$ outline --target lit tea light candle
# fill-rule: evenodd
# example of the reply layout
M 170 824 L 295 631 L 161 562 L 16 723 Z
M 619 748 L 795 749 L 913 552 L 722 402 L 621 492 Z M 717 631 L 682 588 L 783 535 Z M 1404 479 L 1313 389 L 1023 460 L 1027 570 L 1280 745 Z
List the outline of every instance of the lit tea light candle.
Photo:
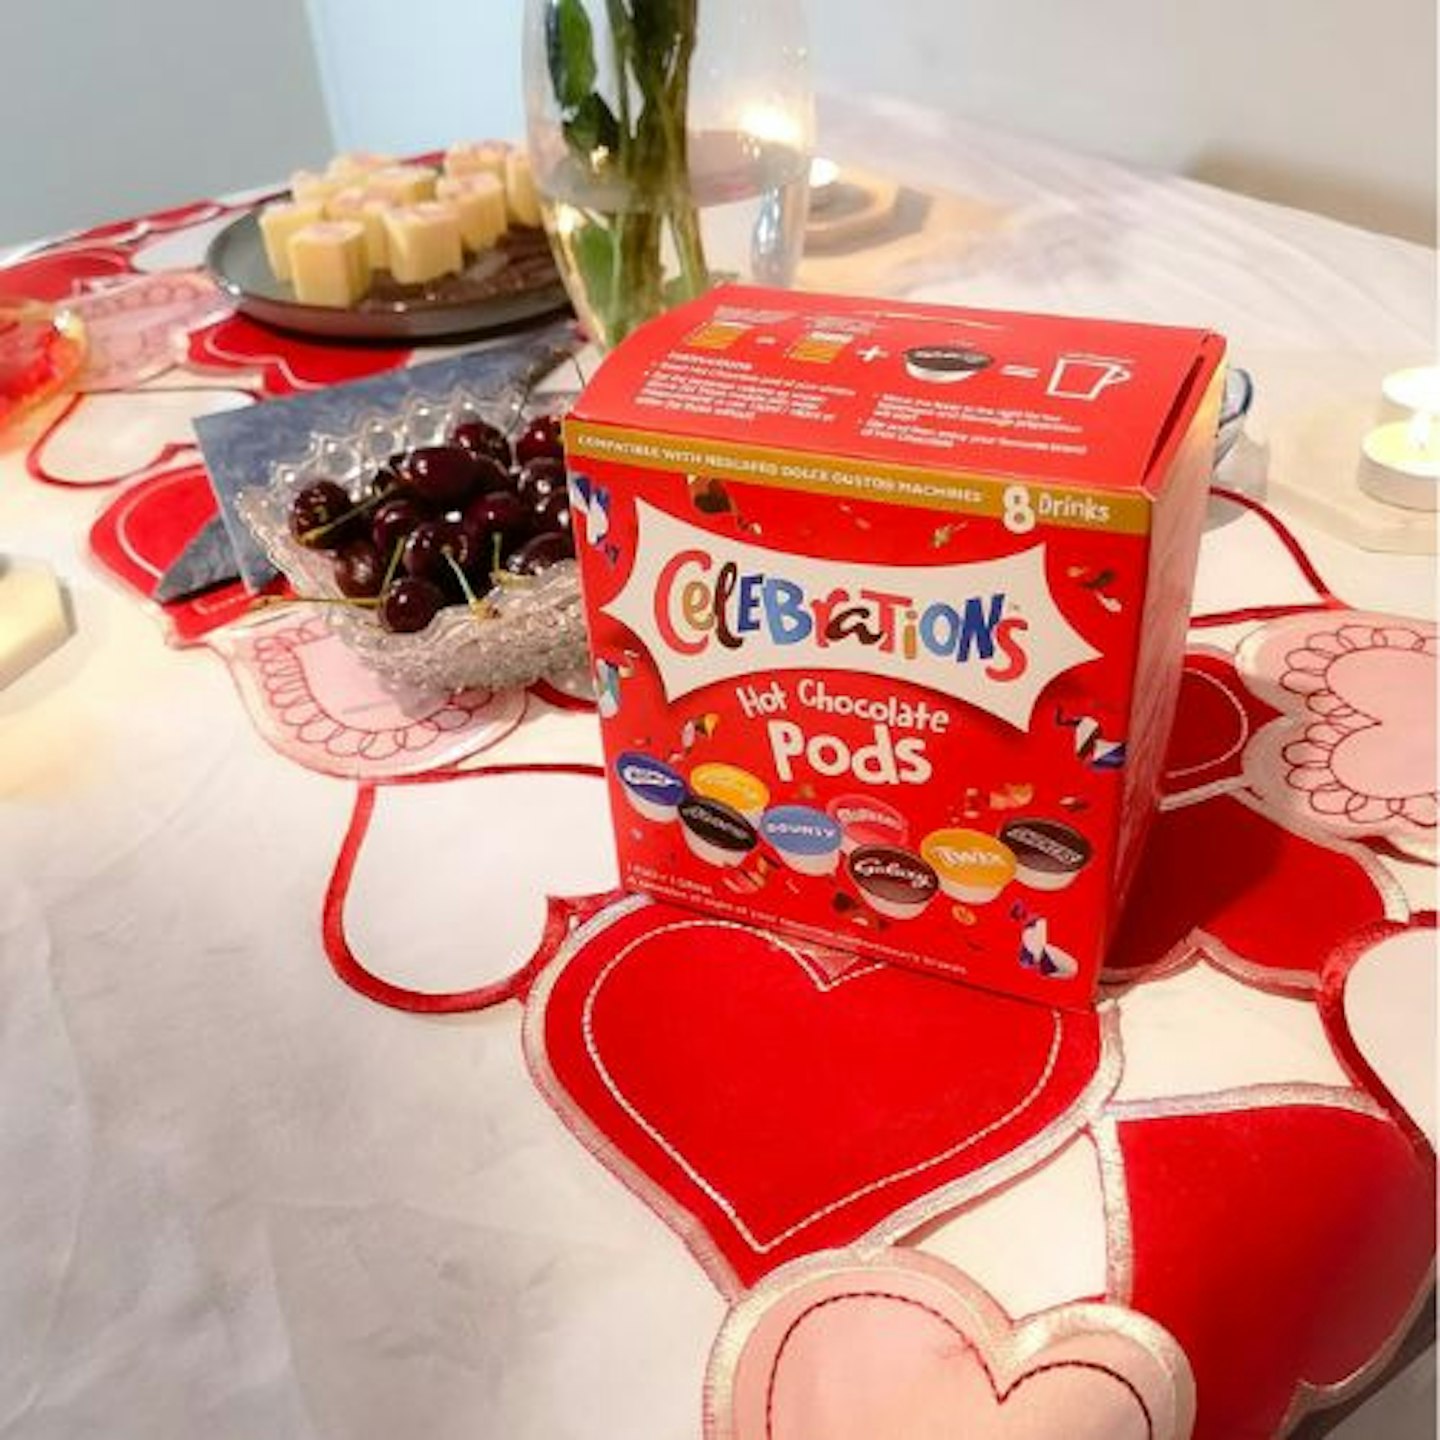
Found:
M 1420 409 L 1407 421 L 1396 421 L 1381 425 L 1367 433 L 1362 442 L 1362 462 L 1358 479 L 1361 489 L 1387 503 L 1409 509 L 1433 511 L 1440 507 L 1440 426 L 1435 413 Z
M 812 206 L 822 205 L 828 202 L 840 175 L 840 169 L 836 162 L 826 157 L 816 156 L 810 162 L 808 177 L 810 199 Z

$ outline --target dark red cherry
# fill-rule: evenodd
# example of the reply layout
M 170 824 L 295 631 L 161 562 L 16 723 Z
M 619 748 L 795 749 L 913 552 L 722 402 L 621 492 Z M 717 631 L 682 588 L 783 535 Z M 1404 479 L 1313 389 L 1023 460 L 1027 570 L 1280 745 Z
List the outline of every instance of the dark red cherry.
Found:
M 531 418 L 514 443 L 515 460 L 522 465 L 536 458 L 545 457 L 563 460 L 564 454 L 561 417 L 543 414 Z
M 562 488 L 545 494 L 532 505 L 532 512 L 537 533 L 556 532 L 569 534 L 572 529 L 569 493 L 567 489 Z
M 427 520 L 416 525 L 404 539 L 401 560 L 402 567 L 408 575 L 431 580 L 446 589 L 454 580 L 454 567 L 450 560 L 463 567 L 471 562 L 475 549 L 474 540 L 460 523 L 444 520 Z
M 496 427 L 480 419 L 470 419 L 458 423 L 452 430 L 450 436 L 451 443 L 461 447 L 474 456 L 493 459 L 504 469 L 508 470 L 513 461 L 510 445 L 503 433 Z
M 333 551 L 364 532 L 360 517 L 351 513 L 356 508 L 347 491 L 335 481 L 319 480 L 305 487 L 296 494 L 290 506 L 288 523 L 291 534 L 301 545 L 318 550 Z
M 554 532 L 548 532 L 533 537 L 518 547 L 505 563 L 506 570 L 515 575 L 535 575 L 564 559 L 573 558 L 575 552 L 572 536 Z
M 417 497 L 401 494 L 385 500 L 371 514 L 371 537 L 381 553 L 388 556 L 396 543 L 407 535 L 419 524 L 432 517 L 432 513 Z
M 360 538 L 348 542 L 335 556 L 334 577 L 342 593 L 351 598 L 365 598 L 377 596 L 381 590 L 385 569 L 381 553 L 370 539 Z
M 367 497 L 377 497 L 397 495 L 408 488 L 408 479 L 406 469 L 406 456 L 402 453 L 395 453 L 370 476 L 366 491 Z
M 461 502 L 474 492 L 479 476 L 479 469 L 475 457 L 461 447 L 444 445 L 418 448 L 409 455 L 406 469 L 409 485 L 421 498 L 439 505 L 447 506 Z
M 565 463 L 550 456 L 541 456 L 527 462 L 518 469 L 515 479 L 515 489 L 522 498 L 533 502 L 557 490 L 563 491 L 567 485 Z
M 514 474 L 497 460 L 489 456 L 476 458 L 477 478 L 474 493 L 483 495 L 503 491 L 513 491 L 517 488 Z
M 472 500 L 465 510 L 462 523 L 482 551 L 481 559 L 488 563 L 492 536 L 499 535 L 504 548 L 508 549 L 531 534 L 534 528 L 530 509 L 517 495 L 504 491 L 497 491 Z
M 378 611 L 382 625 L 388 630 L 399 633 L 411 633 L 424 629 L 444 605 L 444 597 L 439 587 L 427 580 L 411 576 L 404 576 L 392 581 L 381 600 Z

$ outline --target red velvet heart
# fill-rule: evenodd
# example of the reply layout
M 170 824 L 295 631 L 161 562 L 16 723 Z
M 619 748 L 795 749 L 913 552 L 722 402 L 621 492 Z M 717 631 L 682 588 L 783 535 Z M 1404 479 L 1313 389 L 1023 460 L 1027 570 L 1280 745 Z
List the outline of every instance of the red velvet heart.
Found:
M 194 367 L 227 371 L 261 371 L 266 395 L 283 395 L 372 376 L 404 365 L 412 352 L 407 348 L 375 345 L 342 347 L 283 333 L 263 327 L 241 315 L 234 315 L 190 334 L 187 358 Z
M 1273 820 L 1266 812 L 1229 794 L 1161 813 L 1153 825 L 1127 910 L 1107 960 L 1106 980 L 1122 980 L 1194 946 L 1209 951 L 1223 963 L 1236 961 L 1248 980 L 1283 992 L 1309 994 L 1317 987 L 1319 970 L 1336 945 L 1361 926 L 1409 913 L 1397 886 L 1367 854 L 1354 845 L 1322 843 Z
M 173 563 L 193 537 L 216 513 L 215 497 L 203 465 L 187 465 L 152 476 L 126 488 L 101 513 L 90 530 L 90 547 L 96 559 L 113 575 L 148 600 L 166 569 Z M 163 607 L 176 644 L 192 644 L 210 631 L 241 616 L 250 608 L 253 598 L 238 581 Z
M 542 1091 L 580 1138 L 680 1232 L 720 1288 L 732 1293 L 787 1260 L 868 1236 L 895 1235 L 1037 1163 L 1078 1129 L 1113 1086 L 1116 1056 L 1104 1048 L 1105 1012 L 1053 1010 L 833 952 L 806 952 L 756 930 L 633 899 L 608 911 L 539 979 L 526 1012 L 526 1053 Z
M 1193 648 L 1186 653 L 1174 726 L 1167 751 L 1161 787 L 1167 796 L 1201 798 L 1205 794 L 1239 787 L 1244 784 L 1243 758 L 1246 745 L 1256 730 L 1279 714 L 1274 708 L 1250 693 L 1240 680 L 1233 659 L 1227 654 L 1204 648 Z
M 1160 1323 L 1180 1342 L 1193 1368 L 1199 1400 L 1194 1440 L 1268 1440 L 1309 1405 L 1304 1391 L 1364 1382 L 1373 1363 L 1406 1326 L 1427 1285 L 1435 1242 L 1433 1169 L 1390 1120 L 1338 1106 L 1293 1104 L 1257 1109 L 1138 1118 L 1119 1124 L 1133 1237 L 1133 1287 L 1125 1301 Z

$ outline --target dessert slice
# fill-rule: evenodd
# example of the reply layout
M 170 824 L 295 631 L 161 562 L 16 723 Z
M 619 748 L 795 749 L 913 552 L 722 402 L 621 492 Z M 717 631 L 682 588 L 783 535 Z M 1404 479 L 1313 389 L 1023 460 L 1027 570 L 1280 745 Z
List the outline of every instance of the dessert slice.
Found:
M 290 190 L 293 201 L 299 204 L 311 204 L 323 207 L 332 195 L 349 183 L 346 179 L 333 175 L 314 172 L 302 169 L 292 173 L 290 180 Z
M 508 212 L 512 223 L 530 227 L 540 227 L 541 219 L 538 195 L 534 182 L 529 155 L 525 150 L 515 149 L 508 154 L 506 165 L 506 191 Z
M 304 304 L 333 307 L 348 307 L 363 297 L 369 287 L 370 274 L 367 260 L 363 226 L 357 221 L 344 220 L 321 221 L 302 227 L 289 238 L 288 259 L 297 300 Z
M 459 272 L 462 267 L 462 247 L 458 219 L 453 207 L 443 202 L 431 201 L 388 210 L 384 213 L 390 270 L 396 281 L 402 284 L 422 284 L 446 274 Z
M 507 143 L 498 141 L 458 142 L 447 148 L 443 160 L 443 168 L 446 175 L 453 177 L 481 174 L 490 174 L 503 183 L 505 177 L 507 157 L 513 148 Z
M 370 172 L 365 178 L 366 187 L 375 198 L 383 199 L 393 205 L 406 206 L 434 199 L 437 173 L 432 167 L 402 164 L 386 166 Z
M 363 184 L 357 184 L 338 192 L 326 206 L 326 219 L 355 221 L 363 226 L 367 265 L 371 272 L 388 268 L 388 236 L 383 217 L 390 206 L 384 201 L 374 197 Z
M 473 253 L 491 247 L 507 227 L 507 208 L 505 187 L 501 180 L 488 171 L 442 177 L 436 184 L 437 199 L 452 206 L 456 215 L 464 247 Z
M 300 229 L 322 219 L 321 205 L 314 203 L 301 203 L 278 202 L 266 206 L 259 212 L 258 223 L 267 260 L 272 272 L 278 280 L 287 281 L 291 278 L 288 247 L 291 237 Z
M 397 163 L 395 157 L 362 151 L 339 153 L 331 159 L 326 170 L 326 176 L 340 179 L 348 183 L 354 183 L 382 168 L 394 167 Z

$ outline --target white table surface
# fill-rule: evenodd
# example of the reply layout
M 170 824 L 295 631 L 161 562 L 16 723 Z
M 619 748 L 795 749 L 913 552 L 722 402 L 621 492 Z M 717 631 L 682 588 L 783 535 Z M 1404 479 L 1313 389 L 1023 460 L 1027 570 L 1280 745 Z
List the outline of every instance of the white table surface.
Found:
M 400 1436 L 680 1440 L 697 1434 L 702 1369 L 725 1306 L 680 1244 L 568 1136 L 538 1095 L 521 1058 L 517 1006 L 441 1021 L 379 1008 L 338 984 L 321 949 L 318 910 L 354 788 L 296 767 L 262 743 L 214 654 L 166 648 L 151 615 L 89 561 L 84 535 L 108 494 L 33 483 L 16 439 L 0 447 L 0 548 L 56 566 L 71 596 L 78 633 L 0 698 L 0 1436 L 42 1440 L 98 1435 L 149 1440 L 391 1440 Z M 949 196 L 920 235 L 848 261 L 856 289 L 978 305 L 1102 314 L 1218 328 L 1258 383 L 1250 434 L 1264 443 L 1335 397 L 1377 396 L 1381 375 L 1435 353 L 1433 252 L 1301 213 L 995 135 L 896 102 L 826 106 L 821 146 L 837 158 Z M 467 984 L 507 970 L 539 934 L 543 892 L 601 889 L 614 879 L 603 794 L 591 778 L 522 776 L 384 794 L 357 884 L 351 932 L 394 976 L 419 985 Z M 1206 534 L 1197 608 L 1301 597 L 1258 522 L 1231 518 Z M 1355 606 L 1431 614 L 1433 561 L 1366 556 L 1334 537 L 1296 526 L 1323 574 Z M 1347 1420 L 1346 1440 L 1415 1440 L 1433 1433 L 1433 1359 Z M 597 758 L 592 720 L 552 713 L 489 758 Z M 1414 901 L 1433 904 L 1433 872 L 1411 865 L 1402 875 Z M 838 260 L 807 266 L 809 283 L 834 285 Z

